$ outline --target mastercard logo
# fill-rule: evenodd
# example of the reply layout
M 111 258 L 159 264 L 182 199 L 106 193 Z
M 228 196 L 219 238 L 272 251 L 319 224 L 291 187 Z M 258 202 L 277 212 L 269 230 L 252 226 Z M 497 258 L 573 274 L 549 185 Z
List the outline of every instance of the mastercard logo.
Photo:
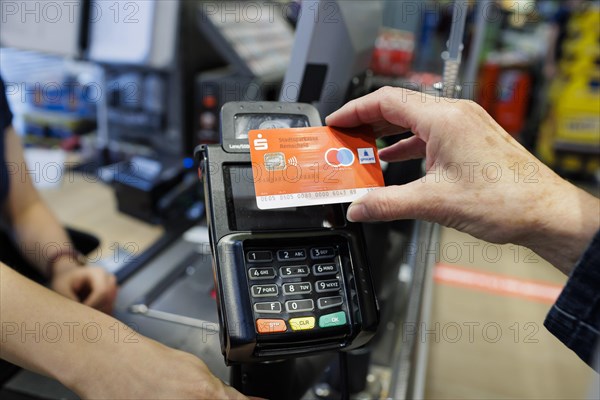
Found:
M 353 152 L 347 148 L 331 148 L 326 151 L 325 156 L 325 160 L 327 164 L 331 166 L 336 167 L 344 166 L 345 167 L 350 166 L 355 162 L 355 157 Z

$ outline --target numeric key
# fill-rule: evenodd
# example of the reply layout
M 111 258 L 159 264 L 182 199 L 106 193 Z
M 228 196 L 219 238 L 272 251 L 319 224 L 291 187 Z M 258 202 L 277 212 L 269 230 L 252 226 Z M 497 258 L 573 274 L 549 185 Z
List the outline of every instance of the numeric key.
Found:
M 316 282 L 316 291 L 320 293 L 327 292 L 337 291 L 341 288 L 340 281 L 336 279 L 337 280 L 330 280 L 320 281 Z
M 310 252 L 312 260 L 313 259 L 320 259 L 333 258 L 335 255 L 335 249 L 332 247 L 320 247 L 316 248 L 311 248 Z
M 315 276 L 328 275 L 334 274 L 338 272 L 338 268 L 336 263 L 330 263 L 326 264 L 318 264 L 313 266 L 313 272 Z
M 271 251 L 263 250 L 265 251 L 262 250 L 258 251 L 248 251 L 246 257 L 247 261 L 250 262 L 267 262 L 272 261 L 272 255 Z
M 305 260 L 307 256 L 306 254 L 306 250 L 304 249 L 283 249 L 285 250 L 281 250 L 277 251 L 277 256 L 280 261 L 294 261 Z
M 251 287 L 252 295 L 254 297 L 270 297 L 277 296 L 278 294 L 278 289 L 277 285 L 273 284 L 271 285 L 255 285 Z
M 288 295 L 301 294 L 306 294 L 311 293 L 312 289 L 311 284 L 310 282 L 302 282 L 300 283 L 292 283 L 284 284 L 283 286 L 283 290 L 284 294 Z
M 308 276 L 310 271 L 308 266 L 304 265 L 300 266 L 295 266 L 281 267 L 280 270 L 280 276 L 284 278 L 299 277 L 303 277 Z
M 270 267 L 264 267 L 260 268 L 250 268 L 248 272 L 250 280 L 270 279 L 275 277 L 276 276 L 275 269 Z
M 291 313 L 296 312 L 301 312 L 312 311 L 314 308 L 314 303 L 312 299 L 305 299 L 301 300 L 287 301 L 285 304 L 287 312 Z

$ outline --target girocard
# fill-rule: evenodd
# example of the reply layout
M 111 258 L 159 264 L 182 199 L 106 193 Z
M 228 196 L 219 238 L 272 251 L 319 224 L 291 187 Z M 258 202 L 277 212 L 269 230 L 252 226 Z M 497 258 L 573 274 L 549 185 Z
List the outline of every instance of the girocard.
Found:
M 269 129 L 252 130 L 248 134 L 257 204 L 259 209 L 269 209 L 352 202 L 369 192 L 384 185 L 383 177 L 374 136 L 369 128 L 359 128 L 345 129 L 329 127 L 309 127 L 305 128 Z

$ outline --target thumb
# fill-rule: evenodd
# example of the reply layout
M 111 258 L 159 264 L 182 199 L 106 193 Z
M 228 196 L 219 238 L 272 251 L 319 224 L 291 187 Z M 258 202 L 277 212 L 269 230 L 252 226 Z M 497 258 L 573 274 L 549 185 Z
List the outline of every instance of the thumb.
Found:
M 347 220 L 355 222 L 389 221 L 403 219 L 416 219 L 435 220 L 434 216 L 435 210 L 439 208 L 441 196 L 436 195 L 437 189 L 430 184 L 421 180 L 417 180 L 406 184 L 398 186 L 391 186 L 377 189 L 369 193 L 351 204 L 347 212 Z

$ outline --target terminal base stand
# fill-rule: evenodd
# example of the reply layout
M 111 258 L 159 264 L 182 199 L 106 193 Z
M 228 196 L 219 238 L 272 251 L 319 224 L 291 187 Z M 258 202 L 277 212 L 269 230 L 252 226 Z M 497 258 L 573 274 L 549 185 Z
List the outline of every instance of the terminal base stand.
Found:
M 272 400 L 296 400 L 301 398 L 322 376 L 328 365 L 336 358 L 334 353 L 326 353 L 321 355 L 259 363 L 232 365 L 230 383 L 235 389 L 248 396 L 254 396 Z
M 295 359 L 285 360 L 261 363 L 250 364 L 234 365 L 231 370 L 231 384 L 235 389 L 248 396 L 254 396 L 272 400 L 283 399 L 293 399 L 298 398 L 302 395 L 292 393 L 295 381 Z

